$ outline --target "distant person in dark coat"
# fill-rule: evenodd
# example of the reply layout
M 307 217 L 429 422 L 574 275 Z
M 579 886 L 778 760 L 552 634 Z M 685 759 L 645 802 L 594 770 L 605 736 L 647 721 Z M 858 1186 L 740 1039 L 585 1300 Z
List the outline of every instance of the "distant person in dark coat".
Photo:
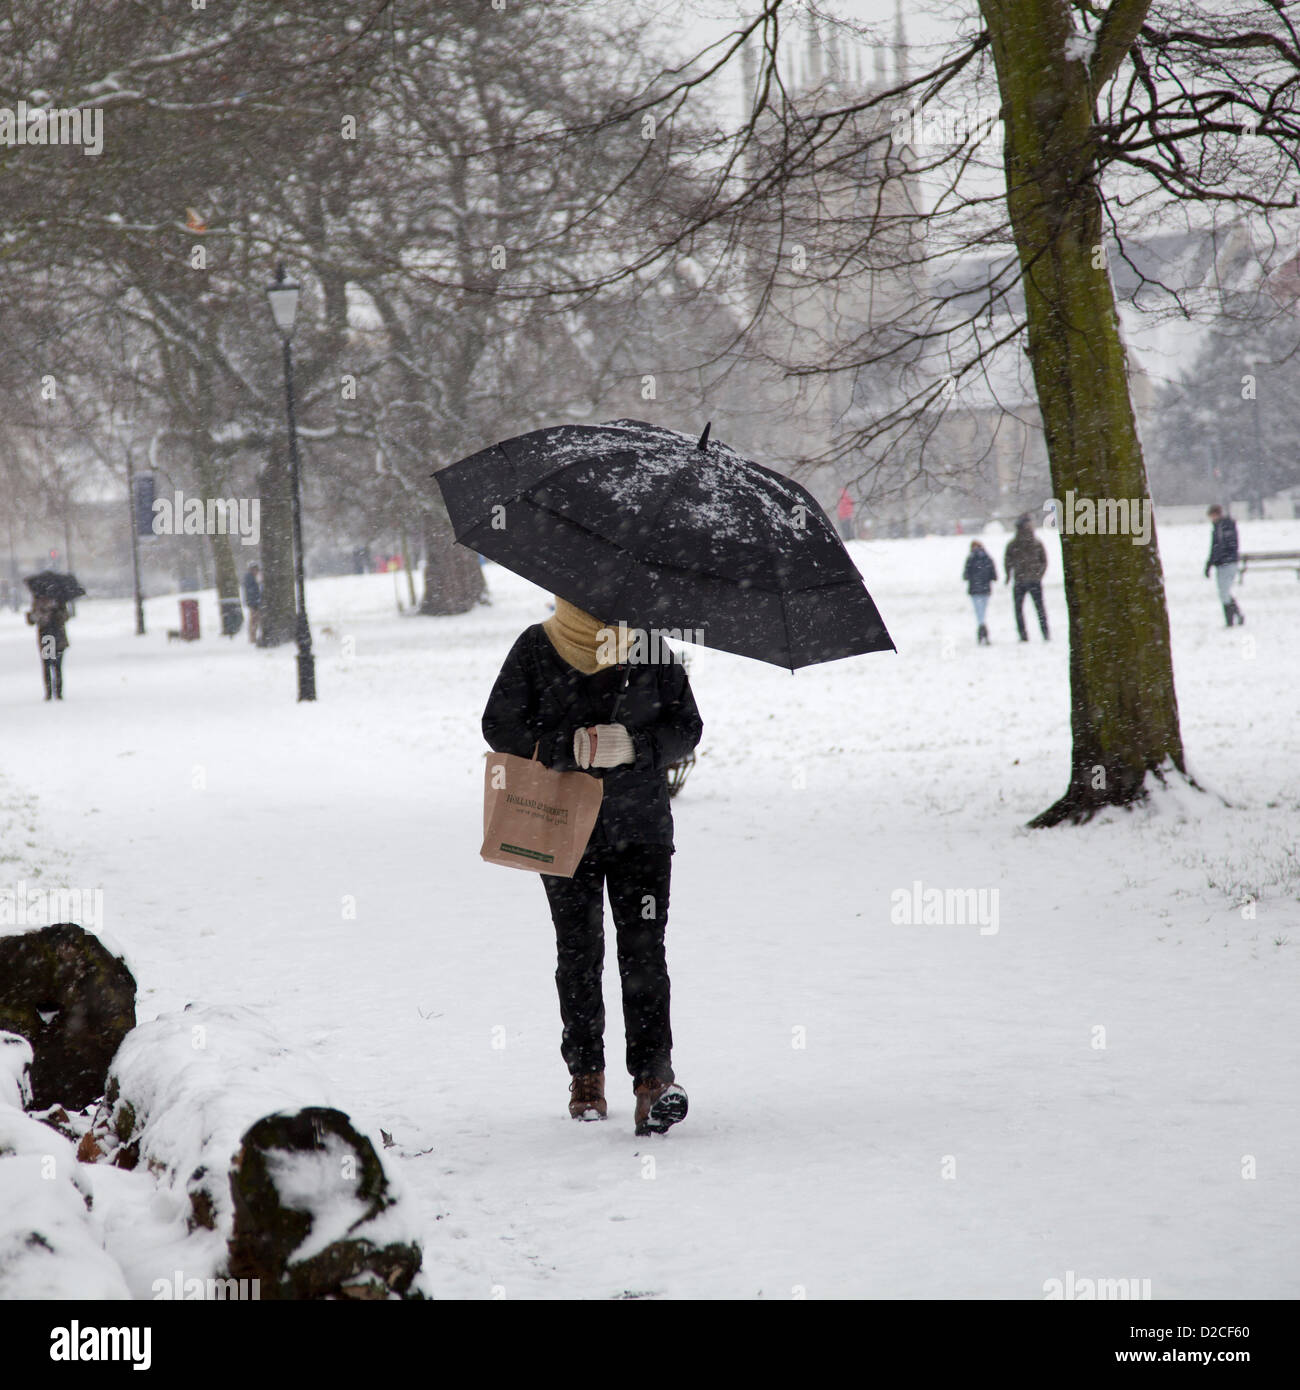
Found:
M 260 634 L 263 593 L 260 577 L 260 568 L 255 562 L 249 565 L 243 580 L 243 591 L 245 604 L 248 610 L 248 625 L 250 642 L 256 643 Z
M 996 568 L 992 558 L 978 540 L 972 540 L 962 575 L 967 584 L 969 594 L 977 619 L 977 644 L 989 645 L 990 641 L 985 619 L 992 586 L 997 582 Z
M 70 644 L 65 627 L 69 615 L 66 604 L 52 597 L 42 596 L 34 599 L 26 618 L 27 624 L 36 626 L 46 701 L 63 698 L 61 665 L 64 652 Z
M 1033 599 L 1043 640 L 1049 640 L 1049 632 L 1042 591 L 1042 580 L 1047 567 L 1047 553 L 1042 543 L 1034 534 L 1032 517 L 1024 513 L 1017 521 L 1015 535 L 1006 548 L 1004 559 L 1005 583 L 1014 583 L 1013 591 L 1016 622 L 1020 641 L 1028 641 L 1022 606 L 1026 595 Z
M 1244 625 L 1245 618 L 1231 593 L 1238 571 L 1239 556 L 1237 528 L 1234 520 L 1225 514 L 1222 507 L 1216 504 L 1208 508 L 1207 515 L 1212 521 L 1212 540 L 1210 553 L 1204 571 L 1207 579 L 1213 567 L 1227 626 Z
M 638 661 L 629 645 L 629 630 L 606 624 L 557 596 L 554 617 L 526 629 L 512 646 L 491 693 L 481 721 L 484 737 L 494 751 L 537 758 L 553 770 L 587 772 L 603 782 L 603 799 L 591 840 L 572 878 L 541 874 L 557 937 L 557 984 L 563 1028 L 561 1052 L 571 1077 L 569 1112 L 576 1120 L 605 1118 L 602 974 L 604 953 L 603 900 L 607 890 L 616 929 L 628 1068 L 635 1093 L 635 1132 L 660 1133 L 685 1116 L 688 1102 L 671 1065 L 670 988 L 664 945 L 673 849 L 673 826 L 666 771 L 695 747 L 703 729 L 683 663 L 668 659 Z

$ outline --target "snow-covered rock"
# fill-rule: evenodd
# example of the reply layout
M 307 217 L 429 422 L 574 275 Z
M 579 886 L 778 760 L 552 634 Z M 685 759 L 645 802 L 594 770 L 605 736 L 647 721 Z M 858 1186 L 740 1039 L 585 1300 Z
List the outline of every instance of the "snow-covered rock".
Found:
M 0 1031 L 0 1108 L 9 1107 L 19 1110 L 25 1110 L 31 1102 L 30 1069 L 33 1055 L 31 1046 L 27 1039 L 16 1033 Z
M 235 1160 L 231 1178 L 236 1220 L 230 1246 L 230 1273 L 240 1280 L 258 1281 L 263 1297 L 296 1298 L 340 1297 L 378 1299 L 407 1294 L 420 1267 L 421 1250 L 403 1216 L 373 1145 L 341 1111 L 312 1107 L 295 1113 L 267 1116 L 250 1129 Z
M 92 1214 L 92 1189 L 79 1167 L 72 1145 L 58 1133 L 8 1103 L 9 1064 L 23 1052 L 12 1044 L 10 1035 L 0 1035 L 0 1301 L 19 1299 L 123 1299 L 131 1297 L 121 1270 L 106 1250 Z
M 353 1128 L 346 1115 L 328 1106 L 330 1090 L 325 1078 L 270 1029 L 256 1012 L 239 1006 L 190 1007 L 137 1027 L 124 1041 L 112 1065 L 106 1097 L 79 1152 L 84 1159 L 147 1170 L 184 1210 L 189 1239 L 182 1276 L 208 1278 L 225 1265 L 228 1242 L 232 1272 L 262 1281 L 261 1297 L 283 1296 L 316 1297 L 331 1291 L 330 1277 L 362 1285 L 374 1268 L 385 1289 L 404 1290 L 419 1266 L 419 1246 L 392 1213 L 398 1199 L 369 1140 Z M 343 1253 L 339 1247 L 344 1237 L 358 1248 Z M 389 1246 L 402 1247 L 390 1256 L 379 1254 Z M 293 1267 L 313 1261 L 306 1271 Z
M 31 1064 L 31 1103 L 42 1109 L 58 1104 L 78 1110 L 94 1102 L 104 1093 L 106 1072 L 119 1044 L 135 1024 L 135 981 L 124 960 L 114 954 L 92 933 L 73 923 L 62 922 L 0 937 L 0 1028 L 23 1035 L 31 1044 L 34 1055 Z

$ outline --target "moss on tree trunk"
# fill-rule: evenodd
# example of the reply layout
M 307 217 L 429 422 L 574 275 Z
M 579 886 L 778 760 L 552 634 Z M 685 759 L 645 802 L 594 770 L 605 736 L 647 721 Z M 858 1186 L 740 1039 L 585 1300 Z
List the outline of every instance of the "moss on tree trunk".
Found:
M 294 641 L 296 634 L 296 597 L 293 557 L 291 481 L 286 446 L 278 440 L 271 446 L 267 464 L 258 476 L 260 503 L 260 564 L 262 571 L 262 618 L 258 646 L 271 647 Z
M 1084 59 L 1066 56 L 1073 31 L 1069 8 L 1057 0 L 980 0 L 991 37 L 1003 107 L 1008 208 L 1024 280 L 1028 343 L 1056 497 L 1147 500 L 1149 489 L 1134 416 L 1114 294 L 1104 255 L 1101 200 L 1094 154 L 1094 80 Z M 1134 544 L 1132 535 L 1061 534 L 1064 582 L 1069 618 L 1072 750 L 1070 783 L 1064 796 L 1030 823 L 1037 827 L 1087 819 L 1104 805 L 1129 804 L 1146 796 L 1150 775 L 1162 780 L 1169 768 L 1185 774 L 1160 558 L 1153 525 L 1148 544 Z M 1146 6 L 1126 5 L 1125 23 Z

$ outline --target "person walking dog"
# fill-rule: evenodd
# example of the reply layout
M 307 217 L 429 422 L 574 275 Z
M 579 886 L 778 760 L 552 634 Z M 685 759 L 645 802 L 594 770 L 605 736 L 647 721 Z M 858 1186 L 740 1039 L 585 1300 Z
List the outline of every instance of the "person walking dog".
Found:
M 1239 554 L 1236 522 L 1216 503 L 1208 509 L 1207 515 L 1212 522 L 1212 537 L 1210 553 L 1204 571 L 1206 579 L 1210 576 L 1211 567 L 1215 570 L 1216 583 L 1227 626 L 1244 625 L 1245 619 L 1231 592 L 1238 570 Z
M 978 540 L 972 540 L 969 553 L 964 566 L 962 578 L 967 583 L 968 591 L 977 620 L 977 644 L 989 645 L 990 641 L 985 619 L 992 587 L 997 581 L 996 567 L 992 558 Z
M 541 874 L 558 943 L 556 979 L 562 1026 L 561 1053 L 570 1074 L 569 1113 L 575 1120 L 606 1118 L 602 975 L 604 956 L 603 899 L 607 891 L 616 931 L 628 1070 L 634 1089 L 636 1134 L 662 1133 L 687 1115 L 687 1095 L 675 1079 L 671 1058 L 670 989 L 665 943 L 674 842 L 666 769 L 696 747 L 703 728 L 683 664 L 659 652 L 658 660 L 629 660 L 630 629 L 605 623 L 557 596 L 554 617 L 525 629 L 507 655 L 483 712 L 482 731 L 492 751 L 537 758 L 559 772 L 581 770 L 603 780 L 603 800 L 590 842 L 572 878 Z
M 1049 640 L 1049 632 L 1042 591 L 1042 580 L 1047 567 L 1047 554 L 1042 542 L 1035 536 L 1032 517 L 1027 513 L 1018 517 L 1015 533 L 1004 554 L 1005 583 L 1014 583 L 1013 593 L 1016 622 L 1020 641 L 1028 641 L 1023 611 L 1024 599 L 1028 595 L 1034 603 L 1043 640 Z

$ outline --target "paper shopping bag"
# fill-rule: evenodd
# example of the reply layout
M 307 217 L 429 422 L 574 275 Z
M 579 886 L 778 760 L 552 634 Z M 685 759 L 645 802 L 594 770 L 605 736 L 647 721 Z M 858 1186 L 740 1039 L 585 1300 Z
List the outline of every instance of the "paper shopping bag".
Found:
M 540 761 L 503 753 L 490 753 L 486 760 L 484 802 L 484 839 L 480 857 L 489 863 L 571 878 L 585 851 L 599 813 L 603 795 L 602 780 L 582 772 L 558 772 L 545 767 Z

